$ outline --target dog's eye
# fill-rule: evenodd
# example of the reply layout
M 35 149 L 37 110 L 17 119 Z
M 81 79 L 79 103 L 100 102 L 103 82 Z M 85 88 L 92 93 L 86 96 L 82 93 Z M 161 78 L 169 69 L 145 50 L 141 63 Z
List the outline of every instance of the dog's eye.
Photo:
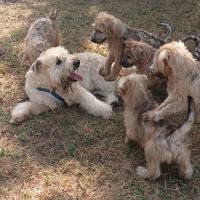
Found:
M 60 65 L 62 62 L 62 60 L 58 58 L 57 57 L 56 65 Z

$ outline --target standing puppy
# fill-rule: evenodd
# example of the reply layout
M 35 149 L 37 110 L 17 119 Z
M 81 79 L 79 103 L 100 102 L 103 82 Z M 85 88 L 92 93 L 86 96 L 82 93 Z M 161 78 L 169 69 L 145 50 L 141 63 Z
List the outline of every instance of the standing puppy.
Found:
M 167 87 L 168 97 L 158 108 L 153 111 L 146 114 L 145 117 L 150 120 L 159 121 L 166 118 L 170 115 L 179 113 L 184 109 L 187 104 L 187 97 L 190 96 L 194 99 L 195 108 L 196 122 L 200 123 L 200 93 L 199 89 L 200 85 L 200 63 L 194 59 L 192 55 L 185 46 L 183 42 L 172 42 L 167 44 L 166 44 L 159 49 L 156 53 L 154 59 L 153 65 L 151 67 L 151 71 L 156 74 L 161 74 L 167 78 Z
M 147 121 L 143 120 L 143 114 L 150 110 L 155 109 L 156 105 L 148 88 L 148 78 L 144 75 L 133 74 L 119 80 L 118 94 L 124 99 L 125 108 L 124 115 L 124 119 L 126 130 L 126 135 L 125 142 L 128 142 L 129 140 L 133 140 L 139 143 L 144 148 L 146 161 L 146 167 L 137 167 L 137 174 L 141 177 L 154 180 L 154 179 L 158 178 L 161 174 L 160 164 L 165 163 L 171 164 L 174 160 L 179 166 L 179 175 L 185 179 L 191 179 L 193 171 L 192 166 L 190 160 L 190 151 L 188 147 L 187 140 L 187 135 L 191 128 L 194 121 L 194 113 L 193 104 L 191 98 L 188 98 L 187 104 L 180 112 L 175 115 L 171 115 L 167 118 L 161 122 L 157 123 L 151 121 Z
M 115 80 L 121 69 L 121 61 L 123 53 L 124 48 L 123 39 L 131 38 L 138 41 L 143 41 L 148 43 L 154 47 L 157 48 L 164 44 L 168 40 L 171 33 L 171 27 L 167 24 L 163 23 L 162 25 L 168 28 L 168 36 L 164 39 L 163 39 L 148 32 L 140 29 L 132 29 L 130 28 L 120 20 L 109 14 L 105 12 L 100 12 L 97 16 L 95 20 L 95 29 L 91 39 L 92 42 L 98 43 L 102 43 L 107 40 L 108 43 L 109 55 L 104 66 L 104 67 L 101 68 L 100 73 L 105 79 L 107 81 L 111 81 Z M 114 62 L 112 69 L 111 71 L 111 67 Z
M 30 66 L 39 56 L 41 52 L 43 52 L 49 48 L 57 46 L 60 44 L 59 37 L 58 29 L 56 24 L 56 20 L 58 11 L 57 9 L 54 9 L 50 15 L 50 16 L 45 18 L 41 18 L 35 21 L 30 27 L 28 31 L 28 33 L 24 41 L 24 47 L 22 51 L 18 56 L 20 60 L 24 63 L 28 64 Z

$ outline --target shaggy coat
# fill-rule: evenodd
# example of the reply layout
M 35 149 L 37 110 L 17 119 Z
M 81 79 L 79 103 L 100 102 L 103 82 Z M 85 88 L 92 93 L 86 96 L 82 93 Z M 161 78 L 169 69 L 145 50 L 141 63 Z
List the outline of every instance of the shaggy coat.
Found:
M 79 59 L 77 56 L 71 55 L 70 56 L 69 52 L 62 47 L 53 47 L 42 53 L 36 61 L 32 65 L 28 72 L 26 74 L 25 90 L 28 97 L 29 97 L 29 101 L 17 104 L 11 113 L 11 123 L 17 122 L 21 122 L 28 118 L 32 115 L 36 115 L 44 112 L 50 109 L 54 110 L 64 103 L 69 106 L 73 104 L 79 104 L 81 108 L 92 114 L 96 116 L 101 116 L 104 118 L 109 118 L 112 113 L 112 107 L 104 102 L 99 100 L 91 93 L 77 82 L 83 79 L 80 75 L 75 72 L 78 68 L 82 60 L 84 60 L 85 68 L 90 61 L 92 57 L 91 55 L 87 56 L 86 55 Z M 93 65 L 94 64 L 98 64 L 98 58 L 96 58 L 97 63 L 93 61 Z M 92 79 L 86 78 L 86 81 L 90 81 Z M 85 83 L 84 86 L 90 83 Z
M 137 142 L 144 148 L 146 161 L 146 167 L 137 167 L 137 174 L 144 178 L 155 179 L 159 177 L 161 173 L 160 167 L 161 163 L 165 162 L 169 164 L 175 161 L 179 166 L 179 172 L 180 176 L 186 179 L 191 179 L 193 171 L 192 166 L 190 160 L 190 151 L 189 151 L 186 138 L 188 133 L 190 130 L 194 121 L 194 113 L 192 104 L 190 99 L 188 107 L 188 103 L 180 112 L 170 116 L 161 122 L 157 123 L 151 121 L 147 121 L 143 120 L 144 113 L 148 111 L 156 108 L 156 104 L 153 99 L 151 93 L 148 88 L 148 80 L 146 76 L 142 75 L 133 74 L 123 78 L 119 82 L 118 93 L 124 101 L 125 107 L 124 115 L 124 119 L 126 130 L 126 135 L 125 142 L 132 140 Z

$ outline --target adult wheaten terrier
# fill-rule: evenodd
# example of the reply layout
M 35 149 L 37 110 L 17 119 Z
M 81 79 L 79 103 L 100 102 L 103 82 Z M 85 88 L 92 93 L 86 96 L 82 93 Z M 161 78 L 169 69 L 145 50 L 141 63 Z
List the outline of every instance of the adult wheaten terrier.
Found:
M 105 12 L 100 12 L 97 16 L 95 20 L 95 29 L 91 39 L 92 42 L 98 43 L 102 43 L 107 40 L 108 43 L 109 55 L 104 66 L 104 67 L 101 68 L 100 73 L 104 77 L 106 81 L 111 81 L 115 80 L 121 69 L 121 60 L 123 53 L 123 39 L 131 38 L 138 41 L 144 41 L 157 48 L 164 44 L 169 39 L 171 32 L 171 28 L 168 24 L 164 23 L 162 25 L 168 28 L 168 36 L 164 39 L 163 39 L 148 32 L 140 29 L 132 29 L 130 28 L 120 20 L 109 14 Z M 111 66 L 112 66 L 112 70 L 111 71 Z M 112 65 L 114 63 L 113 67 Z
M 125 106 L 124 117 L 125 124 L 126 130 L 126 137 L 125 141 L 133 140 L 139 143 L 144 148 L 146 161 L 146 167 L 137 167 L 137 174 L 144 178 L 155 179 L 159 177 L 161 174 L 160 164 L 165 162 L 169 164 L 175 161 L 179 166 L 179 172 L 180 176 L 186 179 L 191 179 L 193 171 L 192 166 L 190 160 L 190 152 L 186 141 L 187 135 L 191 128 L 194 121 L 194 116 L 193 105 L 191 97 L 188 100 L 187 104 L 181 112 L 170 116 L 161 122 L 158 123 L 150 121 L 146 121 L 142 118 L 144 113 L 150 110 L 155 109 L 156 105 L 148 88 L 148 80 L 146 75 L 133 74 L 123 78 L 119 82 L 118 93 L 124 101 Z
M 197 61 L 195 59 L 185 46 L 183 42 L 171 42 L 163 46 L 157 51 L 155 55 L 153 64 L 150 68 L 153 74 L 159 73 L 163 75 L 167 78 L 167 87 L 168 97 L 158 108 L 153 111 L 146 114 L 146 117 L 151 120 L 159 121 L 170 115 L 179 113 L 184 109 L 187 104 L 187 97 L 190 96 L 192 97 L 195 105 L 195 112 L 196 122 L 200 123 L 200 93 L 199 89 L 200 85 L 200 63 Z
M 68 51 L 63 48 L 64 47 L 58 46 L 60 47 L 53 47 L 49 49 L 42 53 L 39 57 L 32 65 L 26 75 L 25 89 L 26 93 L 29 98 L 29 101 L 18 103 L 11 113 L 11 123 L 17 122 L 21 122 L 32 115 L 36 115 L 46 111 L 50 109 L 55 110 L 60 104 L 66 103 L 67 105 L 78 104 L 85 110 L 90 113 L 96 116 L 101 116 L 104 118 L 109 118 L 112 113 L 112 107 L 108 104 L 104 102 L 99 100 L 91 93 L 77 82 L 85 79 L 85 83 L 82 85 L 90 85 L 91 79 L 86 77 L 92 74 L 91 69 L 89 69 L 98 64 L 98 59 L 102 59 L 96 55 L 96 57 L 90 53 L 86 54 L 80 54 L 76 56 L 70 55 Z M 79 67 L 81 61 L 85 67 L 86 75 L 83 77 L 76 73 L 75 72 Z
M 40 53 L 48 49 L 48 48 L 58 46 L 60 42 L 59 39 L 59 35 L 57 25 L 56 26 L 57 9 L 54 9 L 51 13 L 49 17 L 43 18 L 41 18 L 35 21 L 30 27 L 28 31 L 28 33 L 24 41 L 24 46 L 22 51 L 18 56 L 20 60 L 24 63 L 28 64 L 29 66 L 39 57 Z

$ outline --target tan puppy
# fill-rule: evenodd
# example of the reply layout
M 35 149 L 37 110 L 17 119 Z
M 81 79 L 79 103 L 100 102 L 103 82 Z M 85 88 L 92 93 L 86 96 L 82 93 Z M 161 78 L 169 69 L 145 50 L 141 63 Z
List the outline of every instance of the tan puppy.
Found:
M 164 44 L 169 38 L 169 37 L 171 33 L 171 27 L 167 24 L 163 23 L 162 25 L 168 28 L 168 36 L 164 39 L 163 39 L 148 32 L 140 29 L 132 29 L 130 28 L 120 20 L 109 14 L 105 12 L 100 12 L 97 16 L 95 20 L 95 30 L 92 36 L 91 41 L 97 43 L 102 43 L 107 40 L 108 43 L 109 55 L 104 66 L 100 71 L 100 74 L 104 77 L 106 81 L 111 81 L 115 80 L 121 69 L 121 64 L 120 64 L 123 53 L 124 48 L 123 43 L 123 39 L 131 38 L 138 41 L 144 41 L 157 48 Z M 112 70 L 111 71 L 111 66 L 112 66 Z M 114 63 L 113 67 L 112 65 Z
M 20 60 L 24 63 L 29 65 L 29 66 L 39 57 L 40 53 L 48 49 L 48 48 L 57 46 L 60 44 L 59 37 L 58 29 L 56 23 L 57 13 L 57 9 L 54 9 L 49 17 L 43 18 L 41 18 L 35 21 L 30 27 L 28 31 L 28 33 L 24 41 L 24 46 L 22 51 L 18 56 Z
M 79 84 L 77 81 L 81 81 L 83 78 L 74 71 L 79 68 L 80 64 L 80 60 L 76 56 L 68 54 L 70 53 L 62 47 L 53 47 L 47 50 L 40 55 L 38 59 L 34 62 L 29 70 L 26 74 L 25 90 L 28 97 L 29 97 L 29 101 L 17 104 L 11 113 L 11 123 L 24 121 L 32 115 L 37 115 L 51 109 L 53 110 L 58 108 L 61 104 L 66 104 L 69 106 L 73 104 L 79 104 L 81 108 L 87 111 L 87 112 L 96 116 L 101 116 L 106 119 L 110 117 L 112 113 L 112 107 L 104 102 L 99 100 L 91 93 Z M 85 55 L 85 64 L 90 62 L 91 56 L 87 56 L 87 61 Z M 92 64 L 95 64 L 94 60 Z
M 191 128 L 194 121 L 194 113 L 192 104 L 191 99 L 185 108 L 179 113 L 173 116 L 173 115 L 161 122 L 157 123 L 150 121 L 144 121 L 142 118 L 143 114 L 147 111 L 154 109 L 156 105 L 148 88 L 148 80 L 146 76 L 142 75 L 133 74 L 119 80 L 118 94 L 124 99 L 125 108 L 124 115 L 124 119 L 126 130 L 126 137 L 125 141 L 133 140 L 139 143 L 144 148 L 147 167 L 137 167 L 137 174 L 144 178 L 153 179 L 153 180 L 159 177 L 161 173 L 160 167 L 161 163 L 165 162 L 169 164 L 175 161 L 179 166 L 179 175 L 185 179 L 191 179 L 193 171 L 192 166 L 190 160 L 190 152 L 186 141 L 187 135 Z
M 179 113 L 184 109 L 187 104 L 187 97 L 190 96 L 193 98 L 195 104 L 195 108 L 196 122 L 200 122 L 200 93 L 199 89 L 200 85 L 200 63 L 194 59 L 191 53 L 190 53 L 182 42 L 172 42 L 163 46 L 156 52 L 153 65 L 151 67 L 152 73 L 159 73 L 163 75 L 168 79 L 167 88 L 168 93 L 168 97 L 154 112 L 147 113 L 145 117 L 151 120 L 158 121 L 164 119 L 170 115 Z

